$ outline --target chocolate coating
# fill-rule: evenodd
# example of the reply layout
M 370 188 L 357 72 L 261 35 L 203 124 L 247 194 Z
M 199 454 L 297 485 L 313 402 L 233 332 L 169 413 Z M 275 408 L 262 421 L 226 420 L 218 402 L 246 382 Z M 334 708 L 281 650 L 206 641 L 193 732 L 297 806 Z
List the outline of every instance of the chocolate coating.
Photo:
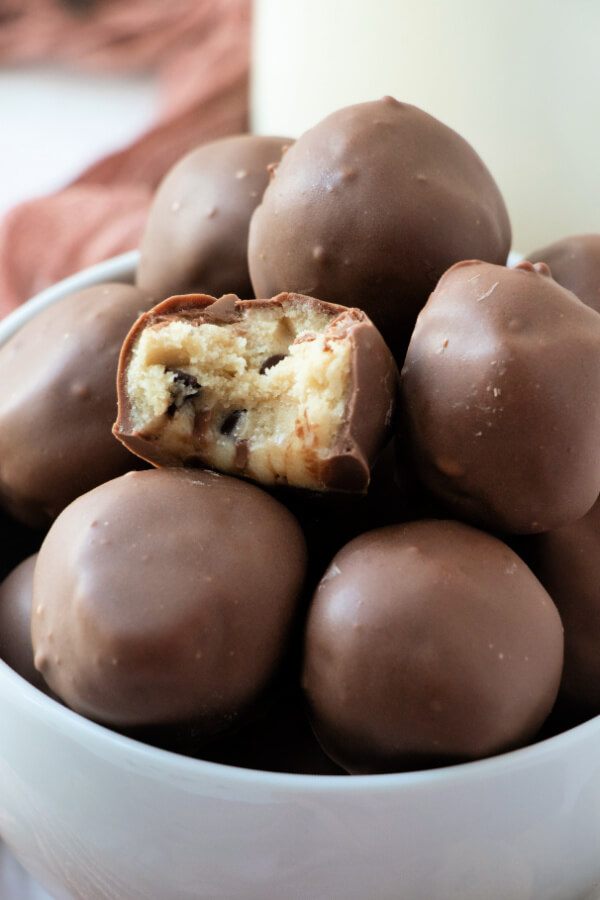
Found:
M 565 655 L 561 694 L 564 699 L 594 715 L 600 712 L 600 502 L 596 502 L 588 514 L 576 522 L 535 537 L 532 567 L 559 609 L 565 632 Z
M 45 683 L 41 675 L 36 669 L 34 665 L 30 623 L 31 619 L 33 588 L 33 576 L 37 553 L 22 561 L 0 584 L 0 658 L 25 679 L 39 688 L 45 688 Z
M 402 400 L 415 463 L 425 484 L 459 515 L 504 532 L 533 533 L 548 530 L 578 519 L 591 508 L 600 491 L 600 317 L 550 278 L 547 268 L 524 263 L 513 269 L 473 261 L 456 264 L 444 275 L 419 317 L 410 344 L 402 375 Z
M 352 541 L 334 558 L 313 599 L 307 622 L 303 682 L 317 736 L 328 754 L 351 773 L 375 773 L 480 758 L 518 746 L 532 738 L 550 712 L 557 693 L 562 668 L 563 638 L 559 614 L 543 587 L 516 554 L 495 538 L 459 522 L 429 520 L 375 530 Z
M 247 244 L 250 218 L 269 181 L 268 165 L 278 162 L 284 149 L 293 141 L 289 138 L 241 135 L 212 142 L 199 147 L 181 159 L 168 173 L 156 192 L 140 246 L 140 262 L 136 278 L 139 286 L 161 299 L 174 294 L 199 292 L 218 296 L 232 292 L 246 299 L 253 296 L 247 261 Z
M 534 262 L 544 262 L 549 266 L 553 278 L 561 285 L 574 293 L 583 302 L 600 313 L 600 234 L 586 234 L 567 237 L 548 246 L 528 254 L 526 258 Z
M 14 517 L 34 527 L 46 526 L 73 499 L 93 487 L 140 464 L 110 433 L 116 407 L 116 371 L 121 345 L 129 329 L 140 313 L 152 305 L 152 299 L 141 290 L 126 284 L 104 284 L 91 287 L 70 295 L 43 311 L 19 330 L 16 335 L 0 348 L 0 380 L 3 388 L 0 398 L 0 502 Z
M 377 326 L 401 363 L 417 315 L 440 276 L 455 261 L 475 257 L 504 264 L 510 247 L 511 230 L 504 202 L 487 168 L 472 148 L 460 135 L 419 109 L 387 97 L 382 100 L 350 106 L 333 113 L 300 137 L 283 158 L 251 220 L 248 253 L 251 279 L 256 296 L 269 297 L 281 291 L 295 291 L 364 310 Z
M 302 532 L 291 514 L 266 493 L 242 481 L 207 472 L 163 469 L 129 473 L 102 485 L 74 501 L 55 521 L 41 547 L 35 574 L 32 631 L 36 665 L 53 691 L 75 710 L 91 718 L 120 728 L 192 721 L 208 735 L 232 726 L 254 703 L 281 663 L 293 626 L 305 569 L 305 546 Z
M 130 450 L 156 465 L 204 465 L 269 484 L 360 493 L 368 489 L 371 465 L 390 435 L 398 385 L 397 365 L 377 329 L 363 312 L 295 294 L 283 294 L 272 299 L 241 301 L 230 295 L 217 300 L 203 295 L 186 295 L 169 298 L 140 318 L 123 344 L 119 372 L 119 414 L 113 432 Z M 219 349 L 213 362 L 208 357 Z

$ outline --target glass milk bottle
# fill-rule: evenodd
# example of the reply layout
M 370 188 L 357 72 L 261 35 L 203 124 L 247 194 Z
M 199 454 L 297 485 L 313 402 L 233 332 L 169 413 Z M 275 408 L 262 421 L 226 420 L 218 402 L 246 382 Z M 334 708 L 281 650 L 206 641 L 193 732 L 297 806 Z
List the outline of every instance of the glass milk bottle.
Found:
M 525 253 L 567 235 L 600 230 L 600 2 L 596 0 L 488 0 L 425 0 L 416 4 L 403 0 L 254 0 L 254 17 L 251 104 L 252 128 L 255 132 L 296 136 L 338 107 L 390 94 L 421 107 L 455 129 L 473 145 L 490 169 L 504 196 L 513 223 L 513 247 Z

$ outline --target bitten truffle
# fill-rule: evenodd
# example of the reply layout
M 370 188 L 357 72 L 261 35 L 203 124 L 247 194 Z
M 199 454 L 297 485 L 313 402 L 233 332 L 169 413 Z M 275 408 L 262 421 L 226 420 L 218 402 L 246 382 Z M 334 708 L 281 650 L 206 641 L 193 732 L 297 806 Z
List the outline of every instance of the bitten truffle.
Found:
M 377 330 L 363 312 L 298 295 L 284 294 L 270 300 L 241 301 L 230 295 L 217 300 L 201 295 L 175 296 L 154 308 L 137 322 L 124 344 L 119 371 L 119 416 L 113 432 L 135 453 L 157 465 L 199 465 L 250 478 L 266 485 L 285 484 L 315 490 L 366 491 L 372 462 L 390 434 L 399 376 L 392 355 Z
M 212 142 L 197 148 L 177 162 L 160 185 L 154 198 L 141 242 L 137 284 L 160 299 L 179 293 L 200 292 L 217 296 L 232 292 L 246 299 L 253 296 L 247 261 L 248 230 L 251 214 L 261 199 L 269 179 L 269 165 L 279 161 L 284 148 L 294 142 L 289 138 L 252 135 L 241 135 Z
M 318 587 L 309 613 L 306 631 L 303 682 L 315 733 L 328 755 L 353 774 L 384 772 L 476 759 L 514 748 L 531 739 L 549 714 L 557 694 L 562 669 L 563 637 L 560 617 L 548 594 L 520 558 L 499 540 L 460 522 L 428 520 L 371 531 L 355 539 L 336 555 Z
M 402 399 L 406 425 L 416 467 L 426 486 L 459 516 L 507 533 L 533 533 L 549 530 L 580 518 L 591 508 L 600 491 L 600 316 L 551 279 L 547 267 L 523 263 L 513 270 L 472 260 L 455 265 L 443 276 L 418 319 L 407 354 L 402 375 Z
M 207 472 L 167 469 L 130 472 L 98 487 L 70 504 L 52 526 L 40 550 L 35 572 L 32 629 L 35 664 L 53 691 L 73 709 L 97 721 L 119 727 L 192 722 L 208 736 L 237 723 L 265 689 L 285 655 L 305 574 L 305 544 L 301 529 L 291 514 L 267 493 L 243 481 Z
M 33 527 L 46 527 L 68 503 L 84 492 L 139 465 L 139 461 L 114 439 L 111 430 L 117 404 L 116 375 L 121 345 L 132 324 L 141 313 L 153 305 L 153 300 L 143 291 L 126 284 L 100 284 L 70 295 L 44 310 L 20 329 L 0 350 L 0 503 L 16 518 Z
M 528 254 L 527 258 L 533 262 L 544 262 L 549 266 L 553 278 L 561 285 L 574 293 L 583 302 L 600 313 L 600 234 L 586 234 L 568 237 Z
M 340 109 L 303 134 L 284 156 L 251 220 L 248 251 L 251 280 L 257 297 L 270 297 L 282 291 L 295 291 L 364 310 L 377 326 L 401 363 L 416 317 L 442 273 L 454 262 L 472 257 L 505 264 L 511 241 L 511 229 L 504 201 L 488 169 L 470 145 L 454 131 L 419 109 L 389 97 Z

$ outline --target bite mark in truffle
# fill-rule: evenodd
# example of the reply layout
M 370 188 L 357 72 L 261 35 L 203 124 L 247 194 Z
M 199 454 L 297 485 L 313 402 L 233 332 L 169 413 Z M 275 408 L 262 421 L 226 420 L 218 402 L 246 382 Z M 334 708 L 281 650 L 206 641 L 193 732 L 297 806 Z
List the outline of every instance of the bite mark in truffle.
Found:
M 287 483 L 302 488 L 365 491 L 369 481 L 371 464 L 389 434 L 397 384 L 397 367 L 380 334 L 364 313 L 298 295 L 284 294 L 270 300 L 240 301 L 230 295 L 216 300 L 199 294 L 171 298 L 140 319 L 124 344 L 119 377 L 119 418 L 113 431 L 130 449 L 157 465 L 182 465 L 192 457 L 217 470 L 246 476 L 265 484 Z

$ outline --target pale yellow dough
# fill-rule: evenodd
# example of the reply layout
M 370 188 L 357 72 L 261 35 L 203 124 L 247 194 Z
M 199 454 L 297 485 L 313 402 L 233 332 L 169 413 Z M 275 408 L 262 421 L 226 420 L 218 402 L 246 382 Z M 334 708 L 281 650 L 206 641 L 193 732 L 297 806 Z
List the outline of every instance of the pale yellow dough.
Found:
M 266 484 L 284 479 L 299 487 L 318 488 L 314 461 L 328 456 L 343 423 L 349 389 L 351 344 L 349 338 L 328 339 L 325 331 L 332 318 L 317 308 L 299 304 L 254 308 L 240 321 L 232 324 L 194 323 L 180 318 L 154 324 L 142 331 L 128 365 L 127 386 L 132 423 L 137 431 L 154 436 L 168 453 L 184 460 L 193 456 L 221 471 L 235 473 L 243 464 L 244 474 Z M 264 369 L 265 362 L 276 356 L 284 357 Z

